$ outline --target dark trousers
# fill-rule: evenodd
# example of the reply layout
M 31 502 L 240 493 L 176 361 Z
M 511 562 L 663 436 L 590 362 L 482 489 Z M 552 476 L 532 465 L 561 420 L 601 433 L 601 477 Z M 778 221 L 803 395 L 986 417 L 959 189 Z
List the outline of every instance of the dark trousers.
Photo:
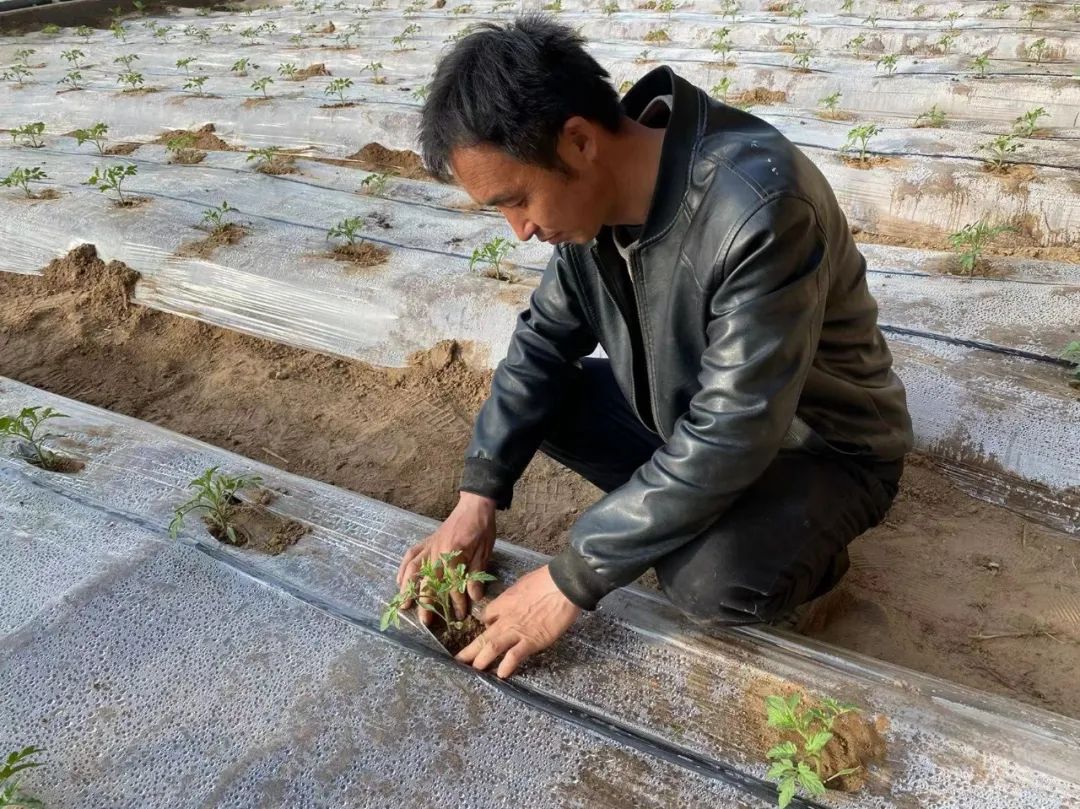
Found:
M 771 620 L 833 588 L 848 570 L 847 544 L 882 520 L 895 497 L 904 461 L 855 461 L 848 457 L 782 450 L 761 476 L 706 531 L 654 564 L 661 587 L 673 604 L 690 617 L 714 624 L 742 624 Z M 607 359 L 585 358 L 573 388 L 553 418 L 540 450 L 609 493 L 625 482 L 664 442 L 641 424 L 617 386 Z

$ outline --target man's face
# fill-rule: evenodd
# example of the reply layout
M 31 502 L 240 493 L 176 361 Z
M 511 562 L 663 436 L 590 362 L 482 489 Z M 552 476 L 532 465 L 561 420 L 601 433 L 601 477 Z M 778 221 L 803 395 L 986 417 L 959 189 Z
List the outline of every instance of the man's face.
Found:
M 484 145 L 455 149 L 450 157 L 455 177 L 476 202 L 499 209 L 521 241 L 527 241 L 534 236 L 547 243 L 570 242 L 585 244 L 594 239 L 604 222 L 609 203 L 605 193 L 611 184 L 602 182 L 602 174 L 594 160 L 595 142 L 585 143 L 566 134 L 565 129 L 557 150 L 568 168 L 566 173 L 520 162 L 493 145 Z

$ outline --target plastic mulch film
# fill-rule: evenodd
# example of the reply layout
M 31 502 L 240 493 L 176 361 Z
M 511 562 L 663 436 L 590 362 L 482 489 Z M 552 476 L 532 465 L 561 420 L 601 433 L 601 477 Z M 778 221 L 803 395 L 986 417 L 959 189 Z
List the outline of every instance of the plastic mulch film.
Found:
M 663 794 L 662 805 L 765 806 L 772 797 L 760 748 L 761 694 L 798 690 L 851 702 L 884 721 L 887 756 L 857 796 L 830 792 L 816 806 L 1068 807 L 1080 801 L 1080 722 L 772 631 L 753 629 L 706 635 L 686 624 L 662 599 L 632 587 L 618 592 L 525 670 L 505 683 L 458 666 L 432 648 L 415 629 L 376 631 L 401 552 L 432 528 L 432 521 L 332 487 L 291 475 L 149 425 L 5 380 L 0 385 L 0 411 L 33 404 L 54 406 L 68 414 L 57 449 L 86 463 L 78 475 L 49 474 L 5 453 L 0 458 L 0 510 L 8 537 L 0 547 L 8 582 L 0 618 L 0 742 L 46 746 L 50 763 L 32 781 L 40 796 L 61 806 L 96 802 L 109 806 L 391 805 L 435 790 L 462 805 L 503 807 L 529 793 L 539 805 L 646 805 Z M 311 530 L 278 557 L 218 544 L 194 518 L 174 543 L 166 529 L 190 479 L 215 464 L 230 473 L 257 473 L 277 496 L 266 508 Z M 544 561 L 537 554 L 499 543 L 495 571 L 504 583 Z

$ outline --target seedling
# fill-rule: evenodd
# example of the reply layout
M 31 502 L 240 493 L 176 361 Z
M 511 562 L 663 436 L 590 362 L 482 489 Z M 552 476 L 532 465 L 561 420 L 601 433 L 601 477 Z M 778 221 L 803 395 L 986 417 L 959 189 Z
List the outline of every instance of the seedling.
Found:
M 963 17 L 963 13 L 959 11 L 954 10 L 945 14 L 943 18 L 948 24 L 947 30 L 951 31 L 955 31 L 956 27 L 956 21 Z
M 262 92 L 263 97 L 264 99 L 268 98 L 266 91 L 266 87 L 274 82 L 273 77 L 265 76 L 254 80 L 251 84 L 252 89 Z
M 509 277 L 504 278 L 501 271 L 502 265 L 507 254 L 516 248 L 514 244 L 502 237 L 496 237 L 474 249 L 470 259 L 469 270 L 473 272 L 477 265 L 487 265 L 489 274 L 499 280 L 510 280 Z
M 912 12 L 912 17 L 920 18 L 924 16 L 927 10 L 927 6 L 921 3 L 913 7 Z
M 864 18 L 863 22 L 868 23 L 872 27 L 877 27 L 877 22 L 879 21 L 879 17 L 875 13 L 871 13 L 865 18 Z
M 226 230 L 231 223 L 225 221 L 226 215 L 237 210 L 224 200 L 220 206 L 208 208 L 203 211 L 201 222 L 209 227 L 214 235 Z
M 465 594 L 469 583 L 494 581 L 496 577 L 484 571 L 468 571 L 465 562 L 454 563 L 461 551 L 440 554 L 437 560 L 426 559 L 420 566 L 419 578 L 410 580 L 406 585 L 405 589 L 396 594 L 386 606 L 380 619 L 380 630 L 385 631 L 390 625 L 400 629 L 400 613 L 405 604 L 414 601 L 423 609 L 430 611 L 441 618 L 447 628 L 461 630 L 466 621 L 456 619 L 452 603 L 452 593 Z
M 614 0 L 606 1 L 601 8 L 602 13 L 608 16 L 610 16 L 620 11 L 618 3 Z
M 351 78 L 344 77 L 342 78 L 335 78 L 330 81 L 324 91 L 324 95 L 332 96 L 336 94 L 339 98 L 339 103 L 345 105 L 345 92 L 354 85 Z
M 799 45 L 803 44 L 808 38 L 808 34 L 805 32 L 790 32 L 782 38 L 781 45 L 788 48 L 793 52 L 798 50 Z
M 734 22 L 741 8 L 741 3 L 737 0 L 724 0 L 721 5 L 720 12 L 721 19 L 728 16 Z
M 673 0 L 660 0 L 656 7 L 657 10 L 663 13 L 671 14 L 681 6 Z M 560 10 L 561 8 L 561 0 L 560 1 Z
M 42 27 L 41 32 L 47 35 L 54 36 L 59 34 L 61 30 L 59 24 L 47 24 Z
M 554 13 L 561 13 L 563 9 L 562 0 L 553 0 L 549 3 L 547 5 L 543 6 L 543 10 Z
M 972 59 L 971 66 L 978 70 L 978 74 L 975 78 L 983 79 L 986 78 L 986 70 L 989 65 L 989 58 L 988 54 L 982 54 Z
M 1026 137 L 1032 136 L 1037 127 L 1037 121 L 1043 117 L 1049 117 L 1049 113 L 1042 106 L 1031 109 L 1014 120 L 1014 133 L 1021 136 Z
M 398 35 L 391 38 L 392 44 L 399 50 L 406 50 L 406 44 L 410 37 L 421 30 L 420 26 L 415 24 L 410 24 Z
M 667 42 L 671 40 L 666 29 L 652 29 L 645 34 L 643 40 L 647 42 Z
M 376 84 L 384 84 L 386 81 L 385 77 L 381 77 L 379 74 L 383 67 L 382 62 L 372 62 L 363 67 L 360 72 L 371 71 L 373 77 L 372 81 Z
M 921 122 L 926 121 L 925 126 L 938 127 L 944 126 L 946 119 L 946 113 L 938 108 L 935 103 L 930 109 L 918 115 L 915 120 L 915 126 L 919 127 L 925 125 Z
M 110 25 L 110 30 L 115 38 L 119 39 L 123 42 L 126 43 L 127 30 L 119 21 L 115 21 Z
M 297 66 L 292 63 L 284 63 L 279 65 L 277 73 L 288 80 L 292 80 L 299 72 Z
M 92 175 L 84 184 L 95 186 L 103 193 L 115 190 L 120 205 L 127 205 L 121 187 L 125 178 L 137 175 L 137 167 L 133 164 L 127 164 L 115 164 L 106 168 L 96 167 Z
M 197 28 L 192 31 L 191 35 L 195 40 L 201 44 L 209 44 L 211 40 L 211 35 L 208 29 L 202 28 Z
M 247 40 L 246 44 L 250 46 L 258 44 L 259 31 L 254 28 L 249 27 L 242 30 L 239 35 L 243 39 Z
M 456 15 L 462 15 L 472 13 L 473 9 L 472 4 L 466 3 L 451 9 L 450 13 Z
M 364 178 L 361 182 L 361 187 L 369 194 L 376 196 L 381 196 L 386 188 L 390 175 L 387 173 L 373 173 Z
M 341 47 L 346 49 L 350 48 L 350 40 L 356 33 L 345 31 L 338 34 L 336 38 L 341 43 Z
M 78 61 L 86 55 L 81 50 L 77 49 L 64 50 L 61 55 L 64 60 L 69 62 L 72 66 L 72 67 L 77 69 L 81 67 Z
M 768 726 L 794 732 L 799 736 L 799 744 L 789 740 L 775 746 L 767 752 L 768 759 L 773 762 L 765 777 L 777 780 L 779 788 L 778 805 L 781 809 L 789 804 L 798 789 L 817 797 L 826 793 L 825 784 L 836 778 L 856 772 L 861 767 L 843 768 L 822 781 L 822 751 L 833 737 L 832 729 L 834 720 L 844 714 L 858 711 L 857 706 L 842 704 L 830 698 L 822 700 L 822 708 L 810 707 L 799 711 L 801 698 L 799 694 L 792 694 L 787 697 L 773 695 L 765 698 Z
M 0 437 L 17 439 L 25 450 L 27 460 L 45 470 L 56 471 L 63 459 L 55 453 L 45 448 L 44 443 L 57 435 L 41 431 L 43 425 L 51 419 L 68 417 L 50 407 L 33 406 L 21 409 L 20 414 L 0 417 Z
M 20 790 L 19 785 L 20 779 L 14 777 L 19 773 L 25 770 L 43 766 L 43 762 L 36 761 L 32 758 L 44 751 L 40 748 L 28 746 L 19 750 L 10 753 L 0 765 L 0 807 L 17 807 L 21 809 L 29 809 L 42 806 L 41 802 Z
M 725 27 L 714 30 L 711 35 L 712 42 L 710 45 L 711 50 L 721 56 L 721 64 L 726 66 L 728 62 L 728 56 L 733 47 L 729 39 L 731 32 L 730 27 Z
M 430 84 L 426 84 L 420 87 L 419 87 L 412 91 L 411 96 L 416 101 L 422 102 L 426 99 L 430 91 Z
M 88 44 L 93 35 L 94 30 L 88 26 L 85 25 L 81 25 L 76 28 L 75 33 L 78 36 L 83 38 L 85 44 Z
M 86 129 L 77 129 L 73 133 L 77 140 L 77 144 L 81 146 L 85 142 L 90 141 L 94 143 L 98 150 L 100 155 L 104 157 L 105 151 L 105 137 L 108 131 L 108 127 L 104 122 L 99 122 Z
M 358 240 L 362 242 L 363 240 L 360 236 L 360 231 L 364 228 L 365 222 L 361 217 L 351 217 L 342 220 L 330 228 L 327 234 L 327 240 L 336 238 L 345 239 L 348 245 L 352 246 L 356 244 Z
M 29 187 L 29 182 L 37 182 L 47 178 L 45 172 L 39 167 L 16 167 L 4 178 L 0 182 L 0 186 L 15 188 L 22 188 L 28 199 L 34 196 Z
M 645 63 L 649 61 L 649 55 L 651 51 L 648 49 L 643 49 L 635 59 L 635 63 Z
M 301 46 L 304 40 L 304 37 L 302 33 L 297 33 L 290 36 L 288 40 L 290 43 L 297 47 Z
M 854 0 L 845 0 L 841 5 L 841 11 L 846 13 L 852 11 L 854 6 Z
M 175 64 L 176 67 L 185 71 L 185 73 L 190 73 L 189 67 L 196 61 L 196 57 L 192 56 L 188 56 L 177 60 Z
M 984 219 L 966 226 L 961 230 L 949 235 L 949 241 L 952 248 L 957 251 L 962 269 L 969 274 L 973 273 L 986 245 L 994 238 L 1001 233 L 1016 230 L 1008 225 L 991 226 Z
M 1035 20 L 1044 18 L 1047 14 L 1046 9 L 1038 5 L 1033 5 L 1020 14 L 1020 19 L 1028 21 L 1028 28 L 1032 30 Z
M 847 135 L 847 140 L 840 151 L 848 151 L 852 149 L 858 144 L 859 152 L 858 158 L 861 164 L 866 161 L 866 152 L 869 139 L 883 131 L 875 124 L 871 123 L 857 126 L 850 130 Z
M 22 137 L 21 145 L 33 148 L 41 148 L 44 144 L 42 138 L 46 125 L 42 122 L 34 122 L 25 124 L 11 131 L 12 140 L 17 143 Z
M 256 168 L 265 169 L 275 165 L 280 156 L 280 151 L 279 147 L 273 146 L 251 150 L 246 159 L 246 162 L 259 161 Z
M 1003 134 L 986 143 L 981 144 L 976 148 L 989 152 L 990 156 L 986 159 L 988 164 L 994 171 L 1004 171 L 1008 162 L 1005 158 L 1010 154 L 1015 153 L 1018 149 L 1023 148 L 1023 144 L 1018 143 L 1014 135 L 1010 134 Z
M 189 483 L 188 488 L 195 490 L 195 496 L 175 509 L 174 516 L 169 525 L 170 536 L 175 539 L 181 530 L 184 518 L 189 514 L 196 511 L 205 511 L 205 519 L 225 537 L 230 544 L 239 545 L 244 544 L 232 521 L 234 506 L 239 502 L 236 496 L 239 491 L 261 484 L 263 479 L 254 475 L 229 475 L 219 472 L 217 466 L 208 469 Z
M 134 62 L 141 58 L 136 54 L 127 54 L 114 58 L 113 62 L 116 64 L 121 64 L 127 70 L 131 70 Z
M 939 49 L 943 55 L 947 55 L 950 49 L 954 43 L 957 37 L 955 34 L 949 33 L 944 33 L 934 45 Z
M 1049 49 L 1044 38 L 1041 37 L 1033 42 L 1026 46 L 1026 52 L 1029 59 L 1034 61 L 1037 66 L 1046 56 Z
M 203 87 L 208 77 L 204 76 L 189 77 L 185 82 L 182 89 L 189 90 L 193 90 L 196 94 L 200 96 L 204 94 Z
M 731 88 L 732 80 L 729 76 L 723 76 L 710 90 L 710 95 L 721 99 L 726 102 L 728 94 Z M 620 92 L 624 92 L 620 87 Z M 628 82 L 631 86 L 633 84 Z
M 861 58 L 861 50 L 866 42 L 866 37 L 862 33 L 850 39 L 846 44 L 845 47 L 853 51 L 856 58 Z
M 813 50 L 807 50 L 796 54 L 792 59 L 793 66 L 802 71 L 808 71 L 811 58 L 813 54 Z
M 246 77 L 248 69 L 255 70 L 259 69 L 259 66 L 246 57 L 242 57 L 234 62 L 230 69 L 234 73 L 239 77 Z
M 406 17 L 410 17 L 414 16 L 424 9 L 425 4 L 424 0 L 412 0 L 404 9 L 404 14 Z
M 1077 366 L 1072 370 L 1071 374 L 1073 378 L 1070 383 L 1072 386 L 1080 386 L 1080 341 L 1071 341 L 1066 347 L 1060 357 L 1073 363 Z
M 794 4 L 789 7 L 786 13 L 788 17 L 794 19 L 796 22 L 801 24 L 802 19 L 807 14 L 807 9 L 803 6 Z
M 81 82 L 83 77 L 81 71 L 77 70 L 71 70 L 65 74 L 63 78 L 58 81 L 58 84 L 66 84 L 70 85 L 72 89 L 81 89 Z
M 195 136 L 186 132 L 169 139 L 166 143 L 166 148 L 173 158 L 184 158 L 186 153 L 191 153 L 197 142 Z
M 126 89 L 122 92 L 133 92 L 141 88 L 144 84 L 144 78 L 141 73 L 133 71 L 124 71 L 118 77 L 118 83 L 126 85 Z
M 835 112 L 842 96 L 842 91 L 836 91 L 828 95 L 819 99 L 819 104 L 829 113 Z
M 987 12 L 990 17 L 998 19 L 1002 18 L 1010 6 L 1010 3 L 998 2 L 989 8 Z
M 152 35 L 163 43 L 167 43 L 169 34 L 171 32 L 171 28 L 167 26 L 154 26 L 152 29 Z
M 888 75 L 892 75 L 895 73 L 898 57 L 894 54 L 887 54 L 878 59 L 876 63 L 876 67 L 883 67 Z
M 26 78 L 32 75 L 31 69 L 25 64 L 18 63 L 3 72 L 2 77 L 4 81 L 10 81 L 14 80 L 21 85 Z

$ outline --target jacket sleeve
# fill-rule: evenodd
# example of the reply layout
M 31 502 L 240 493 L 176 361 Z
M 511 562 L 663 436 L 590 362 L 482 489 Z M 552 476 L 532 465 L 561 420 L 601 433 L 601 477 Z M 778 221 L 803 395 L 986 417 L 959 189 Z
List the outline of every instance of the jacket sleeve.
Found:
M 717 520 L 774 459 L 793 417 L 819 341 L 829 272 L 825 236 L 810 202 L 787 195 L 767 199 L 748 215 L 715 265 L 706 344 L 699 370 L 700 389 L 662 447 L 624 485 L 608 494 L 583 514 L 571 529 L 569 546 L 550 562 L 550 572 L 559 589 L 578 606 L 590 610 L 609 592 L 636 579 L 663 556 L 684 545 Z
M 563 392 L 578 360 L 595 350 L 598 340 L 574 291 L 580 287 L 573 280 L 573 258 L 566 254 L 567 248 L 560 246 L 555 250 L 538 287 L 531 296 L 529 308 L 520 315 L 510 341 L 506 357 L 499 364 L 493 377 L 490 394 L 477 416 L 471 442 L 467 449 L 460 490 L 494 498 L 499 509 L 509 508 L 514 485 L 542 442 L 550 416 L 564 397 Z

